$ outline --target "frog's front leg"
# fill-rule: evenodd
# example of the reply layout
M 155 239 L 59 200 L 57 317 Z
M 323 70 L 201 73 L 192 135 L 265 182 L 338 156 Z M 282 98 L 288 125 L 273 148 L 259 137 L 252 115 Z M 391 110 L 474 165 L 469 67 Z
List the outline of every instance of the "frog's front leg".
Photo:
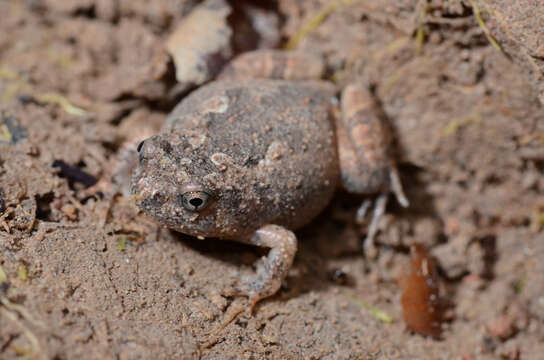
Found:
M 261 247 L 266 247 L 270 248 L 268 255 L 264 260 L 264 266 L 257 266 L 257 274 L 255 278 L 247 282 L 238 293 L 248 296 L 249 300 L 248 311 L 251 312 L 255 304 L 261 299 L 271 296 L 277 292 L 291 267 L 297 250 L 297 241 L 295 235 L 287 229 L 277 225 L 265 225 L 259 229 L 244 242 Z
M 343 91 L 341 101 L 341 116 L 337 122 L 337 134 L 341 180 L 344 187 L 348 192 L 360 194 L 379 194 L 376 201 L 372 217 L 364 244 L 365 254 L 372 247 L 379 220 L 384 213 L 389 192 L 393 192 L 401 205 L 406 208 L 409 204 L 403 191 L 396 166 L 391 153 L 391 147 L 392 137 L 379 115 L 374 102 L 368 90 L 358 85 L 348 85 Z M 358 212 L 358 218 L 365 217 L 371 203 L 367 200 L 361 206 Z

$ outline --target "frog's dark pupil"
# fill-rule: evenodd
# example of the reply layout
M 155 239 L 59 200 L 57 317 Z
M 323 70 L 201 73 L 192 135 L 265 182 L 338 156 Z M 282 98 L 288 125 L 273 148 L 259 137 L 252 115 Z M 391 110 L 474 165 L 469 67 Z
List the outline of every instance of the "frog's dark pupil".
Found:
M 189 203 L 196 208 L 197 208 L 203 204 L 203 200 L 199 198 L 194 198 L 190 200 L 189 199 Z

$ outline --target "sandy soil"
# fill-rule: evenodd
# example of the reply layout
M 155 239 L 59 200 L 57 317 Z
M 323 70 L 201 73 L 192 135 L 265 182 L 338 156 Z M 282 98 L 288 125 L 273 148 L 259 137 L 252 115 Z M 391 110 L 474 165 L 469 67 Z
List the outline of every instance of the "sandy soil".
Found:
M 536 359 L 544 354 L 544 116 L 542 104 L 542 43 L 542 25 L 525 14 L 543 14 L 544 6 L 534 1 L 519 1 L 512 7 L 507 0 L 451 1 L 351 1 L 334 8 L 329 0 L 279 0 L 266 7 L 256 7 L 256 3 L 235 1 L 228 23 L 234 35 L 226 57 L 258 47 L 281 46 L 321 12 L 329 10 L 324 20 L 301 39 L 297 48 L 325 54 L 330 79 L 340 88 L 354 79 L 370 86 L 394 129 L 402 177 L 411 206 L 405 210 L 392 202 L 379 230 L 377 258 L 364 258 L 360 249 L 365 230 L 352 221 L 360 200 L 341 192 L 317 220 L 298 233 L 300 248 L 293 268 L 279 294 L 259 303 L 253 316 L 238 313 L 242 300 L 223 295 L 242 277 L 251 273 L 262 251 L 242 244 L 212 240 L 201 241 L 156 227 L 123 196 L 116 197 L 105 226 L 100 223 L 109 202 L 86 189 L 99 179 L 108 181 L 124 141 L 134 138 L 144 128 L 152 132 L 193 85 L 176 83 L 175 68 L 165 48 L 168 37 L 199 2 L 188 0 L 71 0 L 0 0 L 0 311 L 0 359 Z M 437 259 L 441 282 L 440 295 L 448 302 L 441 341 L 411 333 L 403 323 L 397 275 L 407 271 L 410 243 L 423 243 Z M 385 322 L 380 311 L 392 319 Z

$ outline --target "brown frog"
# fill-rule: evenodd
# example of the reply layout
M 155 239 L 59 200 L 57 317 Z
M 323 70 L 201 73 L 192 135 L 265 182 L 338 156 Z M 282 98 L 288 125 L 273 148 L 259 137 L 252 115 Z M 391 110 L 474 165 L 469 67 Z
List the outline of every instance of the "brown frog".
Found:
M 249 297 L 249 311 L 261 299 L 276 293 L 292 264 L 297 248 L 297 241 L 293 231 L 309 222 L 325 208 L 339 185 L 349 192 L 360 194 L 379 194 L 364 247 L 371 246 L 379 218 L 383 214 L 389 191 L 394 192 L 401 205 L 408 206 L 395 166 L 390 156 L 390 137 L 376 112 L 370 95 L 364 87 L 356 85 L 346 86 L 341 97 L 341 116 L 336 116 L 338 107 L 333 84 L 318 80 L 325 69 L 321 58 L 297 52 L 261 51 L 244 54 L 234 60 L 215 81 L 201 87 L 182 100 L 168 117 L 160 133 L 138 144 L 139 163 L 132 176 L 131 189 L 139 207 L 161 224 L 171 229 L 201 238 L 209 237 L 234 240 L 271 249 L 263 266 L 259 267 L 256 278 L 246 284 L 240 291 Z M 362 206 L 363 212 L 370 207 L 367 200 Z

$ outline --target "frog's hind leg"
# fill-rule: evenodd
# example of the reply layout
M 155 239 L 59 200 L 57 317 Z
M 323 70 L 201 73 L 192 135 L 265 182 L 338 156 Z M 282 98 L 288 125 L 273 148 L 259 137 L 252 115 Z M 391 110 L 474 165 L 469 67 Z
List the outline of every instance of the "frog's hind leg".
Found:
M 268 49 L 262 49 L 241 54 L 232 60 L 223 70 L 218 77 L 220 79 L 246 79 L 250 78 L 255 79 L 304 80 L 317 80 L 322 78 L 325 68 L 324 62 L 321 56 L 307 52 L 295 51 L 287 51 Z
M 409 203 L 403 191 L 397 169 L 392 157 L 391 146 L 392 138 L 388 128 L 380 117 L 375 104 L 368 90 L 358 85 L 349 85 L 343 90 L 341 102 L 342 113 L 336 124 L 340 169 L 342 184 L 348 192 L 360 194 L 378 194 L 372 217 L 364 244 L 365 254 L 373 247 L 373 241 L 378 229 L 379 220 L 384 214 L 387 203 L 388 193 L 393 192 L 401 205 L 406 208 Z M 370 208 L 371 201 L 367 200 L 361 205 L 357 216 L 358 220 L 364 218 Z

